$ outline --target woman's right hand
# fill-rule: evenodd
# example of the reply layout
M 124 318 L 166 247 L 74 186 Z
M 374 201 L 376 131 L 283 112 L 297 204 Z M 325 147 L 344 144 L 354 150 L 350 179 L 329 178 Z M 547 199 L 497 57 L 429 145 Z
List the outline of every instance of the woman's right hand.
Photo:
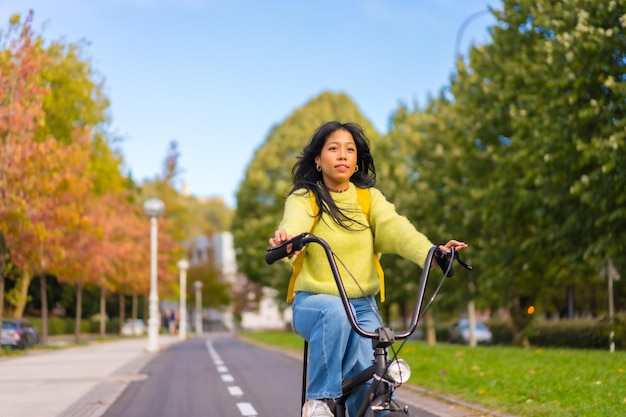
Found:
M 275 231 L 274 237 L 270 238 L 269 241 L 270 246 L 278 246 L 292 238 L 292 236 L 287 233 L 284 229 L 280 229 Z M 290 243 L 286 248 L 290 258 L 294 255 L 298 255 L 299 251 L 291 253 L 292 249 L 292 245 Z
M 277 246 L 292 238 L 292 236 L 287 234 L 287 233 L 284 229 L 280 229 L 275 231 L 274 237 L 270 238 L 268 243 L 272 246 Z

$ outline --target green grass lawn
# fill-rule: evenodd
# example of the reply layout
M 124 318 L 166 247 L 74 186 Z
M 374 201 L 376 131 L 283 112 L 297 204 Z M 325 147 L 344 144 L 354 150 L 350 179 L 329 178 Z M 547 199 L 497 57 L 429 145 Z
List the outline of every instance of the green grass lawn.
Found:
M 442 343 L 435 346 L 429 346 L 423 342 L 409 341 L 403 346 L 399 356 L 410 364 L 412 371 L 410 383 L 443 394 L 522 417 L 574 417 L 626 417 L 626 351 L 615 352 L 590 350 L 522 348 L 491 346 L 473 348 Z M 275 345 L 302 351 L 303 342 L 296 334 L 284 333 L 244 333 L 243 337 L 263 343 Z

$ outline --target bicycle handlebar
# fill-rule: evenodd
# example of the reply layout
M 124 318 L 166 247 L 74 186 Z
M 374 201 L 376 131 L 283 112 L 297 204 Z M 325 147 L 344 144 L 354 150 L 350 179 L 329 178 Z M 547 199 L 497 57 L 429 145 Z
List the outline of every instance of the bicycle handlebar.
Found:
M 277 261 L 303 249 L 308 244 L 313 242 L 322 246 L 326 255 L 334 278 L 337 286 L 342 303 L 349 321 L 352 327 L 360 336 L 374 339 L 379 337 L 379 333 L 366 331 L 359 326 L 350 306 L 348 297 L 341 279 L 333 253 L 327 242 L 321 238 L 306 232 L 292 238 L 285 242 L 277 246 L 267 248 L 265 259 L 268 264 L 272 264 Z M 395 339 L 406 339 L 414 332 L 417 326 L 422 303 L 425 293 L 427 280 L 432 266 L 434 256 L 440 262 L 447 256 L 450 264 L 456 259 L 466 269 L 471 270 L 472 267 L 463 262 L 460 258 L 457 251 L 453 248 L 449 254 L 444 253 L 436 246 L 432 246 L 429 250 L 423 268 L 415 308 L 408 329 L 404 332 L 395 335 Z M 448 266 L 448 274 L 444 276 L 450 276 L 451 265 Z M 442 269 L 446 272 L 442 264 Z
M 301 250 L 306 244 L 302 242 L 302 239 L 309 235 L 308 233 L 302 233 L 277 246 L 273 247 L 268 247 L 265 255 L 265 259 L 266 263 L 270 265 L 279 260 L 288 256 L 297 251 Z M 292 247 L 288 248 L 290 244 Z

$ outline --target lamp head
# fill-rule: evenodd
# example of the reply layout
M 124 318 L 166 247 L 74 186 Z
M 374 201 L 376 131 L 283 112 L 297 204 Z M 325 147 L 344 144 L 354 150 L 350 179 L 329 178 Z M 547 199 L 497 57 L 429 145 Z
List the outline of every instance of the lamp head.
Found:
M 188 269 L 189 267 L 189 261 L 186 259 L 182 259 L 177 262 L 178 269 L 183 270 L 183 271 Z
M 149 217 L 153 218 L 154 217 L 158 217 L 162 215 L 165 207 L 163 201 L 156 198 L 151 198 L 146 201 L 143 206 L 145 214 Z

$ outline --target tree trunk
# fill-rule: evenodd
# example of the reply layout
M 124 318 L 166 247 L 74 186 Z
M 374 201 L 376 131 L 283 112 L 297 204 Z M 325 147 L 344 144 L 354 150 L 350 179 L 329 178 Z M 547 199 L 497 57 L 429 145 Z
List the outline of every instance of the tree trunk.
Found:
M 41 325 L 41 344 L 46 347 L 48 343 L 48 311 L 47 288 L 47 284 L 46 273 L 42 271 L 40 275 L 41 297 L 41 316 L 42 320 Z
M 144 296 L 143 298 L 144 300 L 143 307 L 143 315 L 145 321 L 146 319 L 146 324 L 149 317 L 149 298 L 148 296 Z
M 118 332 L 121 336 L 122 333 L 122 329 L 125 321 L 125 298 L 124 294 L 120 293 L 118 297 L 119 303 L 119 328 Z
M 528 314 L 527 308 L 531 302 L 531 298 L 527 296 L 514 296 L 510 298 L 509 307 L 509 313 L 512 319 L 514 327 L 514 345 L 525 347 L 529 347 L 530 345 L 528 338 L 528 327 L 532 319 L 532 315 Z M 511 294 L 515 294 L 512 290 Z
M 470 337 L 469 344 L 470 347 L 477 347 L 476 332 L 476 316 L 474 299 L 472 297 L 468 303 L 468 313 L 469 333 Z
M 32 277 L 31 273 L 27 269 L 23 269 L 22 273 L 18 279 L 17 279 L 15 288 L 13 290 L 13 300 L 11 300 L 15 308 L 13 316 L 16 318 L 22 318 L 25 308 L 27 300 L 28 294 L 28 290 Z
M 0 328 L 1 328 L 3 317 L 4 297 L 4 288 L 5 288 L 4 284 L 5 280 L 4 275 L 4 268 L 0 269 Z M 3 255 L 1 254 L 0 254 L 1 257 Z
M 80 333 L 82 310 L 82 301 L 83 285 L 79 281 L 76 288 L 77 293 L 76 296 L 76 305 L 75 328 L 75 343 L 78 344 L 80 343 Z
M 398 304 L 399 308 L 399 312 L 401 319 L 403 329 L 407 329 L 409 324 L 409 319 L 407 313 L 407 302 L 403 300 L 403 301 L 399 302 Z
M 134 292 L 132 296 L 131 316 L 131 317 L 133 321 L 137 319 L 138 311 L 138 295 Z
M 5 275 L 7 267 L 8 252 L 5 239 L 4 234 L 0 232 L 0 328 L 1 328 L 3 317 L 4 302 L 5 280 Z
M 428 346 L 432 346 L 436 345 L 436 333 L 434 321 L 431 308 L 426 310 L 425 316 L 426 332 L 426 338 Z
M 106 335 L 106 290 L 104 286 L 104 285 L 101 286 L 100 307 L 100 331 L 99 333 L 102 338 Z
M 382 312 L 381 317 L 382 315 L 384 323 L 386 326 L 390 326 L 390 318 L 391 314 L 390 309 L 390 303 L 388 303 L 382 307 Z

